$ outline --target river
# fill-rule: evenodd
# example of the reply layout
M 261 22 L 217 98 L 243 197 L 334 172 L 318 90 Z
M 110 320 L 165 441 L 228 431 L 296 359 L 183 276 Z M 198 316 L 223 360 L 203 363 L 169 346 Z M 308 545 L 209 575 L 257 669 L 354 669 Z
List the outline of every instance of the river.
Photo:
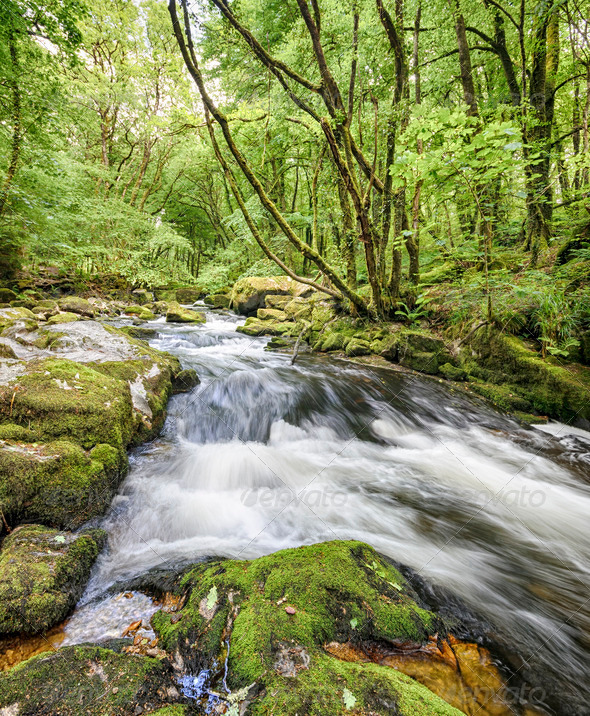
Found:
M 172 353 L 198 372 L 202 383 L 191 393 L 173 397 L 162 436 L 131 454 L 131 470 L 102 525 L 109 533 L 108 549 L 100 556 L 81 604 L 66 628 L 66 643 L 115 635 L 141 608 L 149 615 L 151 600 L 138 596 L 129 602 L 106 597 L 108 588 L 157 566 L 173 567 L 209 556 L 252 558 L 287 547 L 334 539 L 359 539 L 453 593 L 497 627 L 499 638 L 510 641 L 521 675 L 529 674 L 563 699 L 565 714 L 587 714 L 590 692 L 590 434 L 553 424 L 551 432 L 526 428 L 476 400 L 433 379 L 326 357 L 301 355 L 293 366 L 290 355 L 265 350 L 267 338 L 250 338 L 235 331 L 239 317 L 208 310 L 206 325 L 150 324 L 159 332 L 150 345 Z

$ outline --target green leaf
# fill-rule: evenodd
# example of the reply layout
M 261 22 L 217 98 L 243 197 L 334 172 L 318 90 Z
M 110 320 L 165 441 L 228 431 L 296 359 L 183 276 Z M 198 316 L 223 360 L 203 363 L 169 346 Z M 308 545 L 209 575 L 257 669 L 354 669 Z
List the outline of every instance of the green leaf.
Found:
M 207 597 L 207 610 L 211 610 L 216 605 L 218 597 L 217 587 L 213 586 L 210 590 Z
M 357 701 L 356 697 L 352 693 L 348 688 L 344 688 L 343 693 L 343 701 L 345 706 L 347 710 L 353 709 Z
M 61 535 L 59 535 L 54 538 L 54 540 L 55 542 L 60 543 L 65 543 L 65 537 Z
M 358 619 L 356 618 L 354 618 L 350 620 L 350 624 L 352 629 L 356 629 L 356 628 L 358 624 Z

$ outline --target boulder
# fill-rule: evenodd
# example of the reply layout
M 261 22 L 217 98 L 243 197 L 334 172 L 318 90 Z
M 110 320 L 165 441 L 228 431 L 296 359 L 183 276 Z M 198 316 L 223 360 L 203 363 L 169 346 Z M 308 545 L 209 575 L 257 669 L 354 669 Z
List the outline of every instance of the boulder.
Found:
M 370 355 L 371 351 L 371 345 L 369 341 L 358 338 L 353 337 L 348 342 L 345 349 L 346 355 L 350 357 Z
M 441 364 L 454 362 L 444 341 L 436 336 L 423 332 L 407 330 L 400 333 L 398 341 L 398 362 L 403 366 L 421 372 L 436 374 Z
M 294 299 L 290 296 L 280 295 L 268 295 L 265 299 L 266 308 L 270 308 L 284 310 L 287 305 L 295 300 L 300 302 L 300 303 L 304 304 L 307 302 L 303 299 Z
M 177 302 L 183 304 L 192 304 L 199 300 L 203 295 L 203 291 L 198 287 L 185 287 L 185 288 L 176 289 L 175 296 Z
M 186 573 L 183 584 L 186 601 L 181 611 L 171 615 L 160 610 L 151 620 L 163 647 L 183 661 L 188 673 L 199 674 L 208 669 L 203 687 L 219 694 L 222 677 L 234 695 L 235 713 L 274 713 L 290 716 L 297 714 L 345 714 L 356 705 L 355 713 L 392 714 L 392 703 L 398 716 L 458 716 L 462 713 L 441 699 L 426 687 L 392 667 L 369 663 L 370 658 L 348 659 L 342 645 L 379 644 L 381 649 L 413 648 L 445 638 L 448 629 L 440 616 L 419 606 L 405 578 L 370 547 L 360 542 L 330 542 L 282 551 L 253 561 L 231 560 L 201 563 Z M 226 664 L 227 672 L 214 666 L 224 663 L 226 639 L 231 645 Z M 225 696 L 219 710 L 231 707 Z
M 55 314 L 48 318 L 47 323 L 51 325 L 74 322 L 80 320 L 80 315 L 72 312 L 61 312 Z
M 214 308 L 222 309 L 225 308 L 229 308 L 231 300 L 229 296 L 225 294 L 212 294 L 205 296 L 204 301 L 205 304 Z
M 115 328 L 89 320 L 51 326 L 18 337 L 22 342 L 2 337 L 1 342 L 13 349 L 18 360 L 0 361 L 0 439 L 5 441 L 0 450 L 0 505 L 11 526 L 24 519 L 41 520 L 52 525 L 78 524 L 105 511 L 126 465 L 125 448 L 157 435 L 165 420 L 168 397 L 173 393 L 192 389 L 198 380 L 193 371 L 183 371 L 178 359 L 155 349 Z
M 6 288 L 0 288 L 0 303 L 9 303 L 17 299 L 16 293 L 10 289 Z
M 154 295 L 150 292 L 143 288 L 133 289 L 132 294 L 139 305 L 143 305 L 150 302 L 154 301 Z
M 263 321 L 254 317 L 249 317 L 244 325 L 237 326 L 236 331 L 245 335 L 252 336 L 261 336 L 265 335 L 274 336 L 281 335 L 289 332 L 291 324 L 284 323 L 268 320 Z
M 63 528 L 76 528 L 88 520 L 104 513 L 126 468 L 124 454 L 110 445 L 97 445 L 90 453 L 86 453 L 80 446 L 63 440 L 44 443 L 33 442 L 34 434 L 29 437 L 21 436 L 13 429 L 12 436 L 6 431 L 7 435 L 16 439 L 0 441 L 0 507 L 8 524 L 14 525 L 24 521 L 40 521 L 51 526 Z
M 185 369 L 173 376 L 172 393 L 175 394 L 190 391 L 200 383 L 197 373 L 194 369 Z
M 278 309 L 268 308 L 263 308 L 257 310 L 257 318 L 261 320 L 271 320 L 278 321 L 282 322 L 288 319 L 287 315 L 285 312 Z
M 135 316 L 141 320 L 147 320 L 145 321 L 153 320 L 155 317 L 154 313 L 145 306 L 137 305 L 133 305 L 126 307 L 123 311 L 125 315 Z
M 277 276 L 273 277 L 246 277 L 239 280 L 233 286 L 231 298 L 231 307 L 238 313 L 244 315 L 254 315 L 258 309 L 266 307 L 265 298 L 269 295 L 287 295 L 301 297 L 311 296 L 314 292 L 308 285 L 299 283 L 286 276 Z
M 62 532 L 39 525 L 24 525 L 16 529 L 4 540 L 0 554 L 0 634 L 21 633 L 35 633 L 46 630 L 64 620 L 80 598 L 87 583 L 92 565 L 106 541 L 106 534 L 101 530 L 91 530 L 81 533 Z
M 190 309 L 184 308 L 177 303 L 169 303 L 166 315 L 166 322 L 181 323 L 203 323 L 207 320 L 204 314 Z
M 173 704 L 186 701 L 180 695 L 173 669 L 168 661 L 156 658 L 118 653 L 102 646 L 84 645 L 65 647 L 52 652 L 42 653 L 0 674 L 0 714 L 16 716 L 133 716 L 156 713 L 168 716 L 181 716 L 189 711 L 171 709 Z
M 81 315 L 86 317 L 93 318 L 95 314 L 94 308 L 86 299 L 76 296 L 67 296 L 59 299 L 58 302 L 59 307 L 62 311 Z

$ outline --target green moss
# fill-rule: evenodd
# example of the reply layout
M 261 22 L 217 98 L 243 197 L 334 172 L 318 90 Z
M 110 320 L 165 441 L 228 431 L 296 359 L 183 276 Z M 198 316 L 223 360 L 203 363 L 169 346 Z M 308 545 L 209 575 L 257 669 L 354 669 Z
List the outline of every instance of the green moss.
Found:
M 90 318 L 94 317 L 95 313 L 93 306 L 86 299 L 76 296 L 67 296 L 59 299 L 57 302 L 61 311 L 70 313 L 79 314 Z
M 590 393 L 590 369 L 580 365 L 564 364 L 558 359 L 549 357 L 544 359 L 517 337 L 502 334 L 492 329 L 479 330 L 470 344 L 470 349 L 477 351 L 477 363 L 485 369 L 482 375 L 487 383 L 500 386 L 502 392 L 508 391 L 518 398 L 518 404 L 508 408 L 531 412 L 531 408 L 540 413 L 567 422 L 574 421 L 590 421 L 590 404 L 586 398 Z M 474 384 L 473 389 L 481 392 L 481 388 Z M 469 354 L 467 360 L 473 360 Z
M 78 527 L 87 520 L 103 513 L 107 507 L 119 481 L 120 468 L 114 469 L 115 453 L 110 453 L 106 468 L 101 459 L 106 459 L 104 447 L 97 453 L 100 460 L 91 458 L 78 446 L 69 442 L 57 441 L 42 445 L 8 442 L 0 444 L 0 507 L 9 523 L 14 525 L 23 520 L 37 520 L 56 527 Z M 126 460 L 125 455 L 116 451 L 119 467 Z
M 27 525 L 17 529 L 4 540 L 0 557 L 0 633 L 12 633 L 16 632 L 33 633 L 46 630 L 64 619 L 75 605 L 82 593 L 89 576 L 91 567 L 106 540 L 106 533 L 98 529 L 78 535 L 63 533 L 37 525 Z
M 152 320 L 155 318 L 155 314 L 145 306 L 136 305 L 132 305 L 125 308 L 124 311 L 125 314 L 135 316 L 142 320 Z
M 62 359 L 47 359 L 29 364 L 29 372 L 12 384 L 0 386 L 0 422 L 10 422 L 29 427 L 44 440 L 62 438 L 74 441 L 87 449 L 101 443 L 108 443 L 118 448 L 126 446 L 131 440 L 133 428 L 133 418 L 130 392 L 127 384 L 109 377 L 85 365 Z
M 0 675 L 0 708 L 18 704 L 18 716 L 36 716 L 40 714 L 59 714 L 63 716 L 113 716 L 123 714 L 151 713 L 160 706 L 168 705 L 178 698 L 172 672 L 168 664 L 153 658 L 119 654 L 104 648 L 88 646 L 74 646 L 60 649 L 53 653 L 44 653 L 20 664 Z
M 177 303 L 169 303 L 166 315 L 166 322 L 183 323 L 204 323 L 206 319 L 204 314 L 193 310 L 184 308 Z
M 388 643 L 398 640 L 423 643 L 431 635 L 445 628 L 441 619 L 417 605 L 403 576 L 367 545 L 359 542 L 329 542 L 280 552 L 249 562 L 225 561 L 198 565 L 183 578 L 181 588 L 188 592 L 188 600 L 179 615 L 157 612 L 152 622 L 164 647 L 169 650 L 179 650 L 191 670 L 219 667 L 223 659 L 222 645 L 230 623 L 229 682 L 232 688 L 241 688 L 256 682 L 274 693 L 275 687 L 293 696 L 285 678 L 277 672 L 276 663 L 283 645 L 300 645 L 311 659 L 309 672 L 302 672 L 293 683 L 296 707 L 279 713 L 337 713 L 341 711 L 302 711 L 299 698 L 309 701 L 318 683 L 325 680 L 323 688 L 332 707 L 338 703 L 334 682 L 335 672 L 359 669 L 367 675 L 367 694 L 371 693 L 373 678 L 365 665 L 355 667 L 326 656 L 322 646 L 330 641 L 371 640 Z M 399 675 L 387 676 L 387 670 L 382 672 L 393 690 Z M 265 713 L 263 698 L 252 713 Z M 429 698 L 438 701 L 426 688 L 419 687 Z M 456 713 L 452 710 L 423 713 Z M 286 611 L 286 606 L 294 608 L 293 615 Z
M 9 441 L 32 442 L 37 438 L 36 434 L 31 430 L 23 426 L 11 423 L 0 424 L 0 440 Z
M 246 320 L 245 325 L 237 326 L 236 331 L 251 336 L 257 336 L 268 335 L 272 336 L 279 335 L 288 334 L 294 324 L 284 323 L 268 320 L 263 321 L 257 318 L 251 317 Z
M 80 320 L 80 316 L 78 314 L 71 312 L 65 312 L 61 313 L 58 313 L 52 316 L 48 319 L 47 324 L 50 325 L 66 323 L 74 322 Z
M 261 716 L 271 713 L 294 716 L 301 714 L 312 716 L 337 715 L 351 713 L 392 714 L 400 716 L 460 716 L 461 712 L 449 705 L 424 686 L 391 668 L 370 664 L 347 663 L 319 653 L 311 659 L 309 668 L 299 670 L 296 678 L 272 677 L 267 685 L 265 694 L 250 707 L 249 712 L 253 716 Z M 354 705 L 347 706 L 345 699 L 345 689 L 347 699 L 354 699 Z

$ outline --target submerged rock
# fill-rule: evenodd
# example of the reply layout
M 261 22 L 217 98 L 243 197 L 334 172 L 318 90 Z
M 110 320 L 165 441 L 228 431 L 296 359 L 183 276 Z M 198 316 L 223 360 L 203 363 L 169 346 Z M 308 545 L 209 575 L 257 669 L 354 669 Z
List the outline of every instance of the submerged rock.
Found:
M 166 322 L 183 323 L 204 323 L 206 319 L 204 314 L 190 309 L 184 308 L 177 303 L 169 303 L 166 315 Z
M 16 529 L 4 540 L 0 554 L 0 634 L 15 633 L 33 633 L 46 630 L 63 620 L 73 608 L 81 596 L 93 563 L 106 540 L 106 534 L 101 530 L 92 530 L 78 534 L 60 532 L 38 525 L 26 525 Z

